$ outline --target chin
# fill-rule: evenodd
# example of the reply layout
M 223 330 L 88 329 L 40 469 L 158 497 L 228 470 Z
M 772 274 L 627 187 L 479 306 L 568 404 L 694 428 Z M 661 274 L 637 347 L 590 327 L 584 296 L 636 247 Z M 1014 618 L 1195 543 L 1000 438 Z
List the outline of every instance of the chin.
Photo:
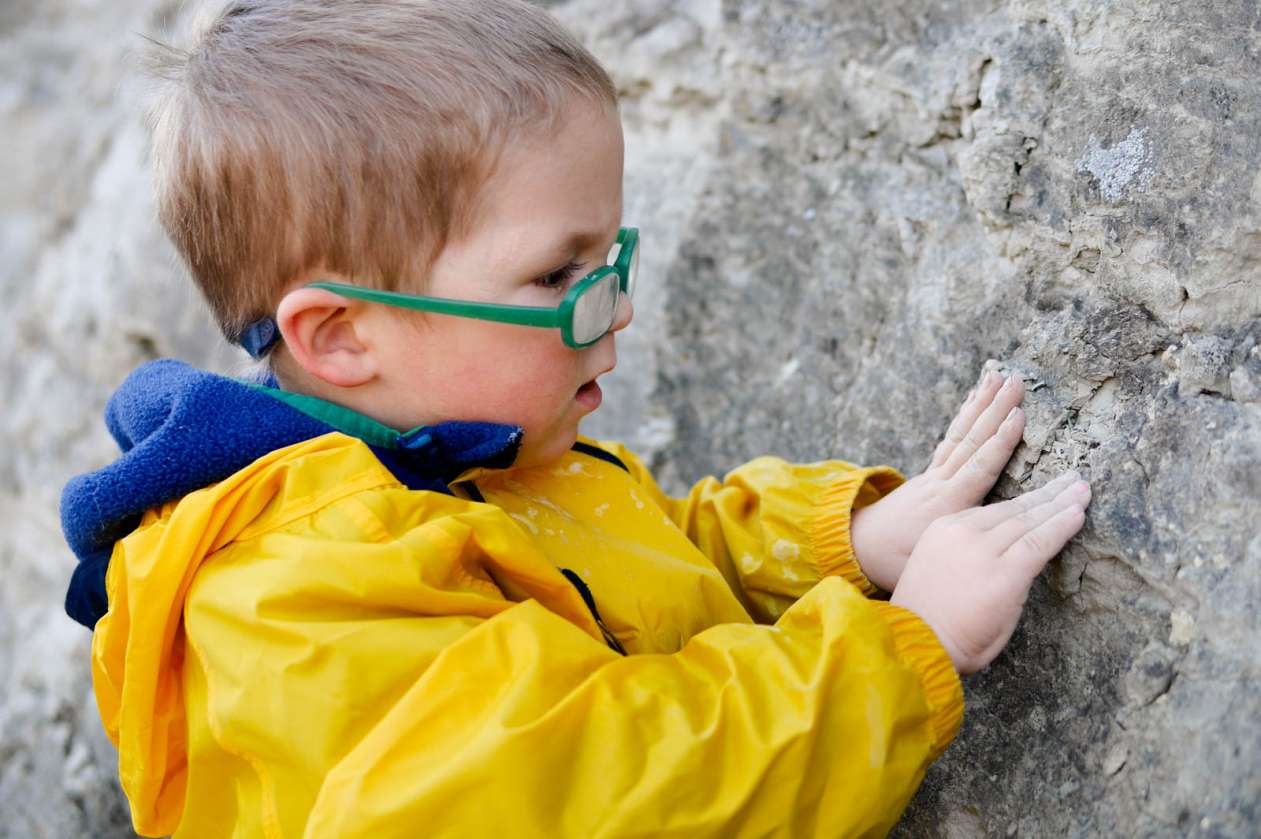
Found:
M 544 465 L 556 461 L 572 448 L 577 439 L 577 431 L 576 427 L 567 433 L 550 435 L 546 442 L 538 447 L 529 446 L 529 433 L 526 439 L 512 468 L 526 468 Z

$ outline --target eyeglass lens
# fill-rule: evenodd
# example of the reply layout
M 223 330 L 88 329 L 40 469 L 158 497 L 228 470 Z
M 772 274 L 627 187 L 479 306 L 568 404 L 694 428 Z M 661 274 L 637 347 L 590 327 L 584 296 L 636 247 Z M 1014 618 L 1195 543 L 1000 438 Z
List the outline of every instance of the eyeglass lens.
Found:
M 616 315 L 619 294 L 620 278 L 616 272 L 611 271 L 588 289 L 575 301 L 572 328 L 574 340 L 580 344 L 590 343 L 602 337 L 610 328 Z
M 627 271 L 627 277 L 625 293 L 628 297 L 632 297 L 635 289 L 639 264 L 639 249 L 637 246 L 631 255 L 630 264 Z

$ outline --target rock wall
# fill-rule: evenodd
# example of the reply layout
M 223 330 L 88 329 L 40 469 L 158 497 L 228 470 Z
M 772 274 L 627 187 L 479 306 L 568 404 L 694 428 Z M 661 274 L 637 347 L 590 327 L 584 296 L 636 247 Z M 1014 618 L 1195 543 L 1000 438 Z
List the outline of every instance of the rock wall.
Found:
M 1026 616 L 1007 652 L 984 674 L 968 679 L 966 725 L 899 825 L 896 836 L 1254 836 L 1261 832 L 1261 526 L 1261 87 L 1261 13 L 1254 2 L 1162 3 L 1155 0 L 836 0 L 631 0 L 615 4 L 573 0 L 550 5 L 605 59 L 622 90 L 628 147 L 626 219 L 644 230 L 644 280 L 604 414 L 587 430 L 636 442 L 675 486 L 767 451 L 807 459 L 833 455 L 916 470 L 924 463 L 956 404 L 986 363 L 1022 373 L 1029 391 L 1027 435 L 994 495 L 1009 496 L 1070 465 L 1089 473 L 1096 492 L 1086 527 L 1034 588 Z M 138 361 L 164 354 L 231 371 L 242 359 L 220 346 L 152 219 L 145 147 L 127 55 L 183 9 L 157 0 L 12 0 L 0 7 L 0 108 L 7 134 L 0 162 L 0 363 L 3 400 L 0 487 L 0 807 L 5 835 L 131 836 L 89 690 L 86 633 L 59 613 L 71 564 L 55 520 L 56 499 L 63 480 L 114 455 L 98 417 L 107 394 Z

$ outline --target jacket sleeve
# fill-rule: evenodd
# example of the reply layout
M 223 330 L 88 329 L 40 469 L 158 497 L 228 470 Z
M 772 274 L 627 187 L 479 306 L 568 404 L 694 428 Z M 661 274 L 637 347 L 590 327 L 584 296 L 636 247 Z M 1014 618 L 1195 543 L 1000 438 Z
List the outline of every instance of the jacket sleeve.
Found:
M 219 559 L 204 566 L 188 604 L 185 624 L 197 667 L 186 677 L 191 705 L 203 704 L 210 729 L 190 741 L 191 754 L 230 754 L 190 765 L 190 783 L 223 791 L 223 802 L 203 798 L 184 823 L 257 805 L 275 834 L 316 839 L 409 836 L 646 836 L 883 835 L 894 824 L 929 766 L 955 734 L 963 711 L 959 679 L 928 626 L 905 610 L 867 599 L 841 579 L 823 579 L 772 625 L 724 624 L 699 632 L 677 654 L 622 656 L 536 599 L 507 603 L 478 569 L 521 558 L 493 553 L 528 551 L 509 522 L 434 520 L 365 554 L 297 555 L 283 539 L 267 552 Z
M 750 614 L 760 622 L 772 622 L 824 576 L 841 576 L 869 597 L 879 591 L 861 570 L 850 541 L 851 513 L 878 500 L 904 483 L 902 475 L 890 466 L 861 467 L 839 460 L 797 465 L 772 457 L 760 457 L 729 472 L 721 481 L 710 476 L 695 484 L 683 498 L 673 498 L 662 491 L 641 461 L 621 444 L 600 442 L 600 446 L 622 460 L 630 472 L 698 548 L 716 565 Z

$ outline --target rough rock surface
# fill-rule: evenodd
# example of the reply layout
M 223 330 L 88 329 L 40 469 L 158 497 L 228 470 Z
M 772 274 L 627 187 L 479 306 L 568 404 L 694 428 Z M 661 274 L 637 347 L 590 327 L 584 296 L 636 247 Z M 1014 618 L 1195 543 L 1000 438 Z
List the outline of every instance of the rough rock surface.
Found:
M 589 431 L 637 442 L 676 485 L 764 452 L 922 466 L 956 404 L 987 362 L 1023 374 L 1029 391 L 1027 436 L 995 494 L 1008 497 L 1069 465 L 1089 472 L 1096 494 L 1086 527 L 1036 586 L 1013 644 L 986 673 L 968 680 L 965 729 L 928 776 L 896 836 L 1257 836 L 1261 827 L 1261 416 L 1261 13 L 1254 2 L 1164 3 L 1151 0 L 816 0 L 635 0 L 614 4 L 572 0 L 552 5 L 606 61 L 623 92 L 628 141 L 627 218 L 645 231 L 645 281 L 605 411 Z M 152 220 L 144 140 L 125 56 L 181 7 L 153 0 L 13 0 L 0 7 L 0 108 L 7 134 L 0 162 L 0 350 L 3 444 L 0 451 L 0 801 L 0 834 L 131 836 L 89 690 L 86 633 L 61 616 L 59 600 L 72 563 L 55 523 L 56 495 L 67 476 L 113 457 L 98 415 L 109 390 L 139 361 L 160 354 L 231 370 L 241 359 L 220 347 Z

